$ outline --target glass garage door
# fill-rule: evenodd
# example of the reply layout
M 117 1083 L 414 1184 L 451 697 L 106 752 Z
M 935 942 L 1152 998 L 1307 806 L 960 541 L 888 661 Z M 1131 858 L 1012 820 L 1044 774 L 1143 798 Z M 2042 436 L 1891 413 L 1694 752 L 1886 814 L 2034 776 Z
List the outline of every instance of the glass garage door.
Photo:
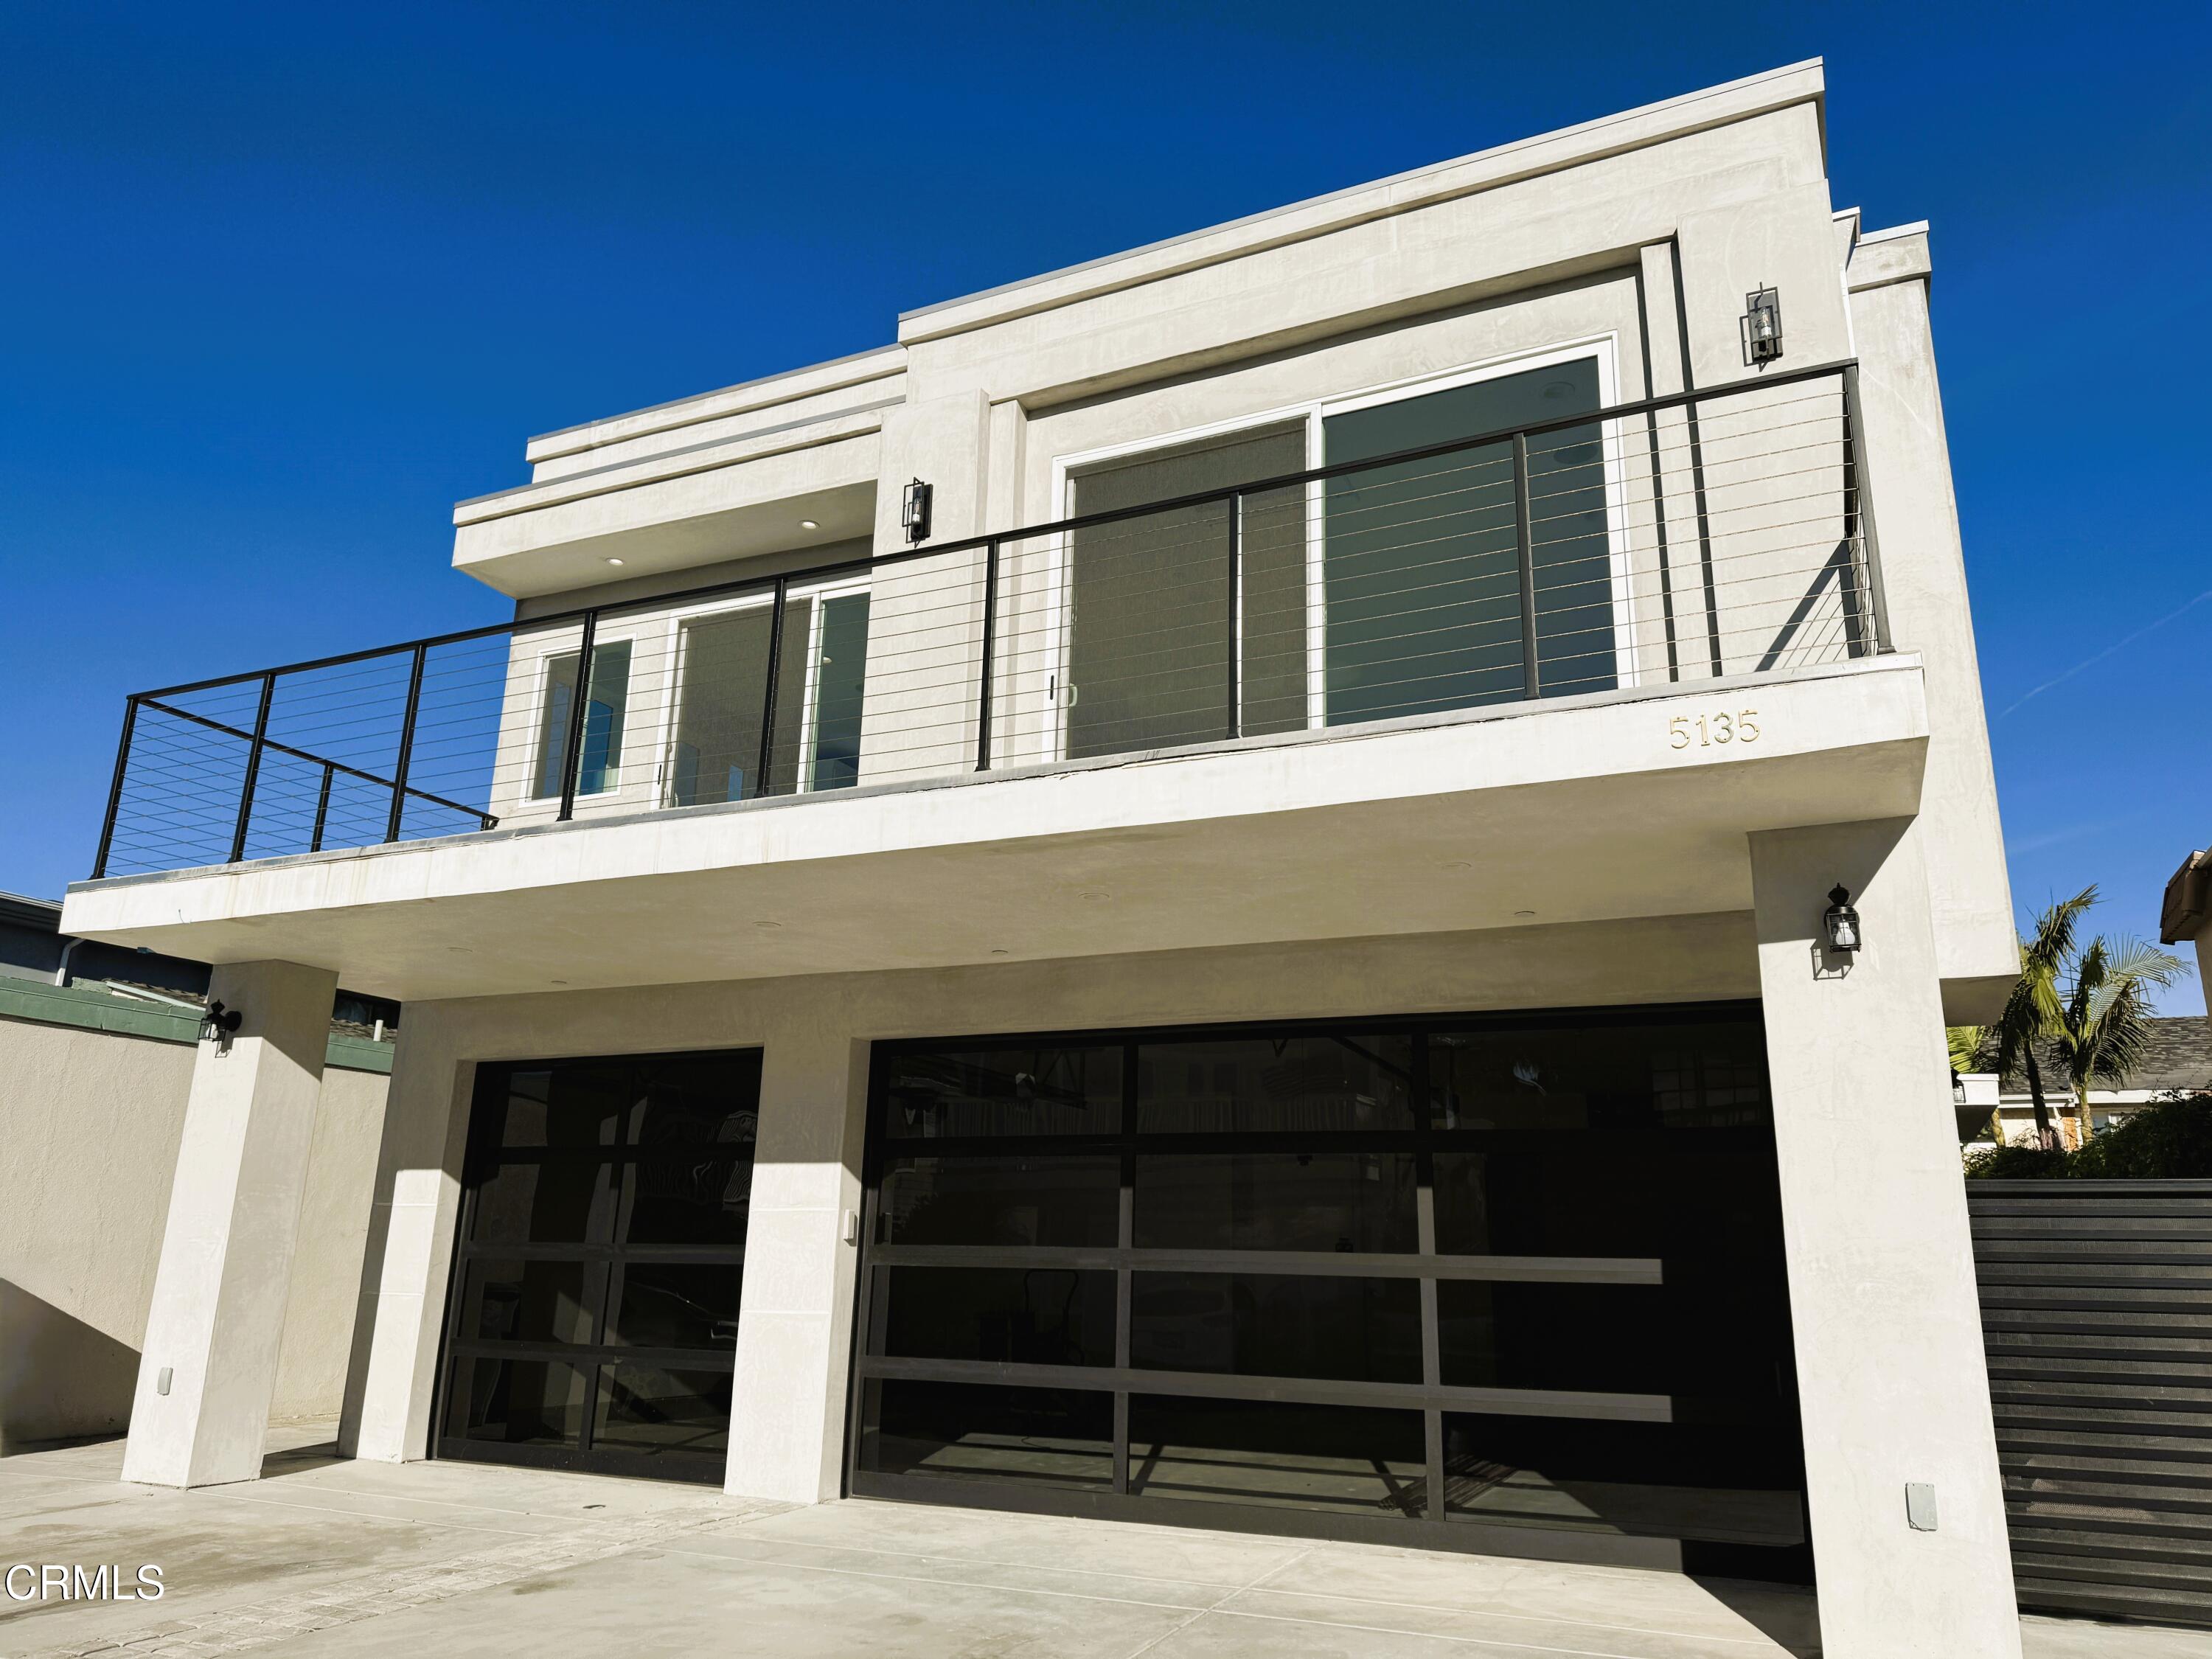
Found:
M 1810 1576 L 1762 1030 L 1754 1010 L 1684 1014 L 1412 1022 L 879 1045 L 874 1058 L 850 1488 L 858 1493 L 1787 1577 Z
M 760 1054 L 757 1052 L 570 1060 L 480 1066 L 471 1120 L 447 1332 L 438 1455 L 711 1481 L 723 1479 L 758 1099 Z

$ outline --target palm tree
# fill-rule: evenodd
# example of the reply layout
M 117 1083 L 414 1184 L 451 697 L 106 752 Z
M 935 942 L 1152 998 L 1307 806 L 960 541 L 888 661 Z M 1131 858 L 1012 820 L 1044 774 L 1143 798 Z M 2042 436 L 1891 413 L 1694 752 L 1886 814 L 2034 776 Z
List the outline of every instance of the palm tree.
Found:
M 2094 1081 L 2121 1087 L 2142 1060 L 2149 1036 L 2148 990 L 2170 985 L 2183 972 L 2180 959 L 2156 947 L 2124 937 L 2109 942 L 2100 936 L 2092 941 L 2076 963 L 2053 1044 L 2067 1067 L 2081 1139 L 2085 1144 L 2090 1134 L 2089 1088 Z
M 2094 884 L 2038 915 L 2032 937 L 2021 940 L 2021 971 L 1998 1024 L 1998 1072 L 2007 1076 L 2025 1073 L 2033 1104 L 2039 1139 L 2048 1149 L 2058 1144 L 2041 1078 L 2039 1048 L 2047 1045 L 2064 1063 L 2080 1135 L 2085 1143 L 2090 1134 L 2089 1091 L 2092 1083 L 2122 1084 L 2141 1060 L 2148 1037 L 2148 991 L 2172 982 L 2182 970 L 2179 959 L 2162 951 L 2124 938 L 2110 943 L 2100 936 L 2077 952 L 2075 936 L 2080 918 L 2099 901 Z
M 2033 937 L 2021 940 L 2021 970 L 1998 1022 L 1999 1046 L 1997 1069 L 2001 1076 L 2014 1076 L 2024 1069 L 2029 1086 L 2039 1145 L 2048 1151 L 2056 1147 L 2057 1139 L 2044 1090 L 2036 1047 L 2053 1036 L 2063 1017 L 2063 1006 L 2058 987 L 2059 975 L 2073 954 L 2075 929 L 2081 916 L 2098 901 L 2094 884 L 2077 895 L 2047 909 L 2036 918 Z

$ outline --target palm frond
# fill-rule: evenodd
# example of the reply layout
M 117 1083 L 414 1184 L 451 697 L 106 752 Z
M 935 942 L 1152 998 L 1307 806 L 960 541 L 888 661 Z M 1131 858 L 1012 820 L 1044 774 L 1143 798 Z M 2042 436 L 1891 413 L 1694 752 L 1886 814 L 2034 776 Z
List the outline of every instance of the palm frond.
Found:
M 2184 969 L 2179 960 L 2167 952 L 2125 936 L 2109 941 L 2100 935 L 2082 951 L 2066 994 L 2063 1028 L 2052 1036 L 2065 1059 L 2070 1079 L 2078 1094 L 2094 1081 L 2121 1086 L 2144 1060 L 2149 1039 L 2149 989 L 2171 983 Z
M 2066 1007 L 2060 988 L 2061 976 L 2074 958 L 2075 933 L 2081 916 L 2099 901 L 2094 884 L 2079 893 L 2045 909 L 2036 919 L 2032 935 L 2021 942 L 2021 974 L 2011 990 L 1998 1024 L 1999 1043 L 1998 1070 L 2002 1075 L 2014 1075 L 2021 1070 L 2032 1044 L 2051 1039 L 2065 1028 Z

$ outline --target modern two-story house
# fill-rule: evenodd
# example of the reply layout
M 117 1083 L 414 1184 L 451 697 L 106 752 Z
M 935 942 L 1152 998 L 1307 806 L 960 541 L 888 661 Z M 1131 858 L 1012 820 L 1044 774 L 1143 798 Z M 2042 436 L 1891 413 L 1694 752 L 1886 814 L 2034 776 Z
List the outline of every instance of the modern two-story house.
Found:
M 1830 197 L 1820 66 L 1803 64 L 905 313 L 890 345 L 532 440 L 529 482 L 458 506 L 454 566 L 514 600 L 508 623 L 133 696 L 97 872 L 67 897 L 70 932 L 218 964 L 131 1430 L 127 1478 L 186 1486 L 255 1476 L 296 1239 L 313 1089 L 334 984 L 404 1000 L 341 1438 L 347 1453 L 658 1474 L 802 1503 L 862 1495 L 1814 1582 L 1831 1659 L 2017 1655 L 2011 1580 L 1942 1025 L 1991 1018 L 2017 964 L 1929 326 L 1925 227 L 1874 231 Z

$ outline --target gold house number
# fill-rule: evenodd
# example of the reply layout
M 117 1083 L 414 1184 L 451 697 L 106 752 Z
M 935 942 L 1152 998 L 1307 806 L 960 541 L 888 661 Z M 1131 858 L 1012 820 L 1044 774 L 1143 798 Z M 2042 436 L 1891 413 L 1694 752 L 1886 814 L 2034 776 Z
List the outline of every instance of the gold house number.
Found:
M 1703 747 L 1756 742 L 1760 735 L 1756 708 L 1744 708 L 1735 711 L 1722 711 L 1694 716 L 1677 716 L 1669 720 L 1668 728 L 1671 747 L 1678 750 L 1694 746 Z

